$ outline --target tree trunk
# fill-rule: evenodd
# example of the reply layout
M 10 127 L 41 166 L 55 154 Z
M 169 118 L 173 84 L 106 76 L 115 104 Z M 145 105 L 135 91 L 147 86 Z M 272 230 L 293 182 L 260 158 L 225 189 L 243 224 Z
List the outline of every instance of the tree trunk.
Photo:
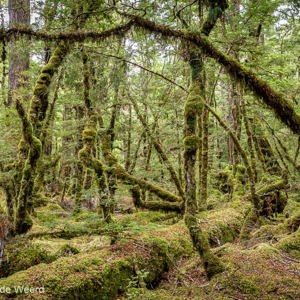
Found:
M 24 86 L 27 79 L 28 79 L 26 74 L 24 74 L 29 68 L 29 53 L 28 49 L 25 45 L 25 41 L 21 39 L 22 40 L 14 40 L 10 41 L 9 46 L 9 52 L 8 59 L 9 63 L 8 86 L 8 97 L 6 105 L 11 106 L 16 93 L 19 88 Z M 30 26 L 30 0 L 8 0 L 9 14 L 9 27 L 24 26 Z

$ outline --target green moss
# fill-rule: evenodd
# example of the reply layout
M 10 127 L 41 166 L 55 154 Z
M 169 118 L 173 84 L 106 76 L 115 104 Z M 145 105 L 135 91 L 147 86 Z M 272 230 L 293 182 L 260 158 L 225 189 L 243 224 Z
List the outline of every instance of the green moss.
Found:
M 198 95 L 191 94 L 193 95 L 190 95 L 187 102 L 185 106 L 185 115 L 188 116 L 193 114 L 197 114 L 201 112 L 203 110 L 204 106 L 204 102 L 203 98 Z
M 91 166 L 90 149 L 88 147 L 84 146 L 83 148 L 79 150 L 78 155 L 78 157 L 83 164 L 87 167 L 91 167 Z
M 186 213 L 185 216 L 185 223 L 189 231 L 193 244 L 200 256 L 202 260 L 208 278 L 211 278 L 216 275 L 224 271 L 224 267 L 218 257 L 211 252 L 207 236 L 207 234 L 203 232 L 199 225 L 198 221 L 196 217 L 190 214 Z
M 294 201 L 295 200 L 290 198 L 283 212 L 284 215 L 289 218 L 290 217 L 294 217 L 292 216 L 298 215 L 298 214 L 300 210 L 300 202 Z
M 233 191 L 234 179 L 232 172 L 232 170 L 228 169 L 224 169 L 218 173 L 216 178 L 219 180 L 219 190 L 225 193 L 230 193 Z
M 55 260 L 56 256 L 51 254 L 45 250 L 44 250 L 38 245 L 33 244 L 29 241 L 22 238 L 15 238 L 5 245 L 5 250 L 6 255 L 2 263 L 0 275 L 2 276 L 8 276 L 19 271 L 24 270 L 32 266 L 37 265 L 41 263 L 49 263 Z
M 185 254 L 190 254 L 191 248 L 188 239 L 183 233 L 182 227 L 178 226 L 173 227 L 151 232 L 151 239 L 148 235 L 135 239 L 134 243 L 125 240 L 113 246 L 111 250 L 94 251 L 87 253 L 81 253 L 67 257 L 60 258 L 48 265 L 42 264 L 33 267 L 23 272 L 17 273 L 7 278 L 0 280 L 0 285 L 10 287 L 21 285 L 30 286 L 45 286 L 45 291 L 44 298 L 66 299 L 113 299 L 120 293 L 124 292 L 129 282 L 136 274 L 136 268 L 149 274 L 144 278 L 147 285 L 155 284 L 162 274 L 173 264 L 174 260 Z M 35 299 L 39 297 L 38 293 L 30 295 Z
M 300 229 L 297 230 L 297 231 L 281 239 L 276 245 L 276 247 L 295 256 L 296 258 L 300 259 Z
M 85 128 L 82 134 L 83 140 L 90 141 L 94 142 L 96 137 L 96 130 L 93 128 Z
M 270 239 L 274 238 L 277 239 L 281 237 L 283 235 L 288 233 L 288 230 L 286 224 L 282 223 L 278 224 L 273 225 L 269 224 L 261 226 L 258 230 L 254 231 L 252 234 L 253 237 L 262 240 L 260 239 L 266 238 Z
M 68 256 L 78 254 L 80 251 L 75 247 L 71 245 L 67 244 L 64 245 L 60 248 L 56 254 L 56 256 L 60 257 L 64 256 Z
M 129 181 L 132 184 L 136 184 L 140 186 L 140 188 L 148 190 L 162 199 L 172 202 L 177 202 L 181 203 L 182 199 L 176 195 L 169 192 L 164 189 L 145 180 L 137 178 L 133 176 L 126 172 L 126 170 L 120 165 L 115 165 L 113 169 L 114 174 L 119 178 L 125 180 Z
M 69 213 L 65 211 L 62 207 L 57 204 L 53 203 L 48 203 L 46 206 L 36 209 L 35 222 L 37 222 L 41 227 L 41 225 L 51 229 L 55 228 L 55 227 L 64 222 L 64 218 L 66 218 L 69 214 Z
M 292 232 L 297 231 L 300 226 L 300 210 L 296 211 L 294 215 L 290 217 L 287 221 L 287 226 Z
M 33 137 L 32 144 L 33 142 L 32 148 L 34 149 L 35 153 L 36 156 L 39 157 L 40 157 L 40 156 L 42 152 L 42 144 L 40 140 L 41 139 L 39 139 L 34 136 Z
M 251 295 L 258 295 L 260 291 L 256 284 L 250 279 L 246 278 L 240 278 L 238 281 L 237 287 L 240 292 L 244 294 Z
M 278 249 L 277 249 L 271 245 L 267 243 L 260 243 L 256 245 L 250 250 L 248 251 L 252 251 L 259 254 L 262 255 L 270 256 L 274 254 L 278 254 L 279 253 Z
M 23 153 L 27 151 L 28 149 L 28 145 L 24 139 L 22 137 L 19 142 L 18 147 L 19 152 L 23 152 Z
M 185 152 L 190 153 L 190 152 L 194 152 L 198 149 L 200 141 L 199 137 L 193 135 L 191 136 L 186 136 L 184 139 L 184 148 Z
M 245 216 L 251 205 L 250 203 L 243 203 L 237 201 L 229 206 L 224 205 L 215 210 L 207 212 L 202 212 L 197 215 L 200 223 L 201 228 L 207 233 L 209 240 L 211 246 L 219 246 L 228 242 L 232 242 L 233 240 L 237 238 L 240 232 Z

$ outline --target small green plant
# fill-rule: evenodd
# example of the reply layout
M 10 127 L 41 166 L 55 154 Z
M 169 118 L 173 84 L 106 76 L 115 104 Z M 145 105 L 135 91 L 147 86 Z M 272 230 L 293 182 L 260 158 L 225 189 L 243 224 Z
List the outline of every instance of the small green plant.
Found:
M 149 274 L 150 273 L 144 270 L 137 270 L 136 272 L 136 276 L 132 277 L 132 278 L 129 282 L 126 289 L 126 295 L 127 299 L 131 300 L 136 299 L 140 296 L 144 288 L 146 288 L 146 285 L 145 280 Z

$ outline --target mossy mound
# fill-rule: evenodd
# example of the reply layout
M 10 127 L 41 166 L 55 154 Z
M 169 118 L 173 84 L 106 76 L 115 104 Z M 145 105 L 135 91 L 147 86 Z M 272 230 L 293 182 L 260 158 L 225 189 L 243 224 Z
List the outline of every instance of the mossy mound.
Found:
M 138 211 L 133 214 L 127 215 L 125 215 L 117 217 L 119 222 L 123 224 L 129 223 L 134 221 L 135 222 L 142 225 L 146 225 L 150 223 L 155 223 L 164 224 L 170 222 L 172 222 L 172 220 L 178 220 L 178 214 L 176 213 L 167 213 L 160 211 Z
M 28 241 L 23 238 L 17 238 L 12 240 L 7 244 L 5 246 L 4 258 L 2 262 L 0 270 L 0 274 L 2 277 L 10 275 L 21 270 L 24 270 L 34 265 L 42 263 L 49 263 L 55 260 L 56 256 L 47 251 L 46 251 L 39 246 Z
M 46 206 L 36 209 L 35 214 L 34 222 L 39 225 L 42 226 L 52 229 L 57 226 L 64 222 L 64 218 L 66 218 L 71 214 L 66 211 L 59 205 L 55 203 L 48 203 Z
M 248 210 L 251 206 L 249 203 L 234 202 L 229 206 L 224 205 L 218 209 L 206 212 L 201 212 L 198 216 L 200 223 L 201 228 L 207 233 L 211 246 L 219 246 L 227 242 L 231 242 L 238 236 L 242 226 L 245 215 Z
M 74 255 L 80 253 L 79 249 L 77 249 L 77 248 L 73 246 L 68 244 L 64 244 L 61 248 L 57 253 L 58 256 L 62 257 Z
M 111 238 L 107 236 L 91 235 L 80 235 L 82 236 L 72 238 L 67 240 L 62 238 L 39 238 L 33 239 L 33 243 L 37 245 L 42 249 L 46 250 L 52 254 L 57 254 L 61 249 L 67 245 L 78 250 L 80 252 L 85 252 L 99 250 L 106 247 L 110 245 L 111 241 Z M 64 251 L 61 251 L 61 255 L 57 256 L 63 256 Z
M 211 281 L 207 281 L 200 261 L 197 256 L 183 260 L 176 265 L 169 273 L 164 276 L 164 279 L 156 290 L 138 289 L 140 290 L 129 290 L 129 299 L 162 300 L 167 300 L 171 299 L 180 300 L 189 299 L 218 300 L 241 299 L 254 300 L 258 299 L 262 300 L 277 299 L 299 299 L 300 281 L 299 276 L 300 262 L 292 262 L 288 256 L 282 256 L 282 252 L 275 248 L 267 244 L 260 244 L 250 249 L 242 249 L 241 247 L 228 244 L 215 253 L 222 254 L 222 260 L 226 265 L 226 271 L 214 277 Z
M 291 234 L 286 236 L 279 241 L 279 242 L 275 244 L 276 248 L 280 249 L 290 254 L 296 258 L 300 260 L 300 229 L 297 230 L 297 231 Z
M 163 229 L 152 232 L 151 237 L 146 235 L 140 238 L 136 238 L 134 243 L 123 240 L 116 244 L 110 249 L 85 253 L 81 253 L 67 257 L 61 258 L 48 265 L 42 264 L 32 267 L 25 271 L 19 272 L 7 278 L 0 280 L 0 286 L 12 287 L 20 285 L 20 286 L 45 287 L 45 293 L 41 294 L 37 292 L 30 294 L 31 299 L 113 299 L 119 293 L 125 291 L 131 279 L 135 277 L 138 270 L 142 270 L 148 274 L 144 279 L 146 285 L 156 284 L 162 274 L 170 268 L 176 259 L 183 255 L 189 255 L 193 250 L 186 231 L 182 226 L 175 225 L 170 228 Z M 21 294 L 15 294 L 12 292 L 9 297 L 22 299 L 25 296 Z
M 288 257 L 283 256 L 279 250 L 268 244 L 264 243 L 256 245 L 254 248 L 244 250 L 237 246 L 232 246 L 224 256 L 224 261 L 228 263 L 228 271 L 220 276 L 214 279 L 217 289 L 221 290 L 221 295 L 249 299 L 297 299 L 297 294 L 299 297 L 300 282 L 298 274 L 300 266 L 300 262 L 292 264 Z

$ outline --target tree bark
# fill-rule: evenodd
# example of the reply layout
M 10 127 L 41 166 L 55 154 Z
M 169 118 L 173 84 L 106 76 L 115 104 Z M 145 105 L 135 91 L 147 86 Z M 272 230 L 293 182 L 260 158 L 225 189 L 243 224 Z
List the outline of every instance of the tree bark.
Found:
M 24 86 L 27 78 L 26 74 L 24 74 L 29 68 L 29 49 L 25 45 L 25 41 L 13 39 L 9 43 L 9 52 L 8 59 L 9 63 L 8 86 L 8 97 L 6 105 L 11 107 L 15 94 L 20 87 Z M 9 16 L 9 27 L 22 26 L 30 26 L 30 0 L 8 0 Z

